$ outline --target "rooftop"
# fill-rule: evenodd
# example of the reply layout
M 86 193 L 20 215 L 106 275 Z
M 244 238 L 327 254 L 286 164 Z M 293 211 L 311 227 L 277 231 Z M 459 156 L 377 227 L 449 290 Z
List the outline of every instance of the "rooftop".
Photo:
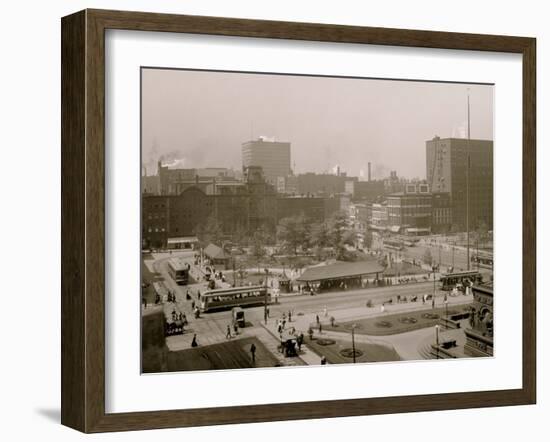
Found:
M 211 243 L 204 250 L 205 255 L 209 257 L 211 259 L 226 259 L 230 258 L 230 254 L 229 256 L 223 249 L 216 245 Z
M 331 265 L 311 267 L 306 270 L 301 276 L 297 278 L 298 281 L 309 282 L 360 276 L 370 274 L 380 273 L 384 271 L 384 267 L 379 264 L 376 260 L 366 260 L 368 261 L 346 262 L 337 262 Z

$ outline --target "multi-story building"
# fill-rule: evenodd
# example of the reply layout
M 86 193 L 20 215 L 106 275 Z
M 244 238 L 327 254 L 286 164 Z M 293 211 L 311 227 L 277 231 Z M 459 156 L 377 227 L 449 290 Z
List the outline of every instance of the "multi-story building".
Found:
M 483 223 L 490 229 L 493 223 L 493 140 L 447 138 L 443 139 L 436 137 L 426 142 L 426 171 L 427 181 L 434 193 L 449 193 L 451 198 L 452 222 L 462 229 L 466 229 L 467 213 L 467 195 L 469 186 L 469 229 L 474 229 Z
M 376 180 L 372 181 L 358 181 L 354 183 L 354 191 L 353 196 L 354 200 L 359 201 L 374 201 L 380 197 L 385 196 L 385 186 L 383 180 Z
M 304 214 L 309 222 L 323 222 L 340 209 L 340 197 L 323 198 L 319 197 L 294 197 L 278 195 L 273 187 L 264 180 L 261 167 L 249 167 L 245 170 L 243 181 L 216 185 L 214 193 L 207 193 L 199 184 L 187 188 L 177 195 L 156 195 L 142 194 L 142 232 L 143 246 L 157 248 L 166 247 L 170 239 L 199 236 L 202 230 L 207 224 L 210 218 L 214 218 L 221 229 L 223 235 L 229 239 L 233 236 L 251 235 L 260 228 L 266 229 L 274 234 L 277 223 L 283 218 Z
M 238 174 L 234 170 L 225 168 L 173 168 L 167 165 L 163 165 L 159 160 L 158 165 L 159 195 L 179 195 L 188 188 L 193 187 L 198 187 L 208 194 L 215 194 L 215 184 L 230 182 L 238 182 Z
M 403 233 L 414 234 L 426 234 L 431 231 L 432 219 L 432 197 L 427 184 L 415 183 L 405 184 L 405 191 L 392 194 L 387 196 L 388 225 L 395 231 L 399 230 Z
M 452 213 L 451 198 L 449 193 L 432 193 L 432 233 L 441 233 L 450 232 L 452 225 Z
M 346 192 L 346 183 L 358 181 L 356 177 L 348 177 L 344 172 L 339 174 L 324 174 L 310 173 L 300 174 L 296 176 L 298 194 L 305 195 L 330 196 Z M 351 184 L 348 184 L 348 191 L 351 187 Z
M 261 137 L 256 140 L 249 141 L 242 144 L 242 158 L 243 168 L 254 166 L 261 167 L 266 181 L 276 187 L 278 177 L 286 177 L 291 174 L 291 144 L 288 142 L 279 142 L 265 137 Z
M 371 222 L 370 227 L 375 230 L 385 230 L 388 225 L 388 208 L 386 202 L 380 203 L 373 203 L 371 210 Z

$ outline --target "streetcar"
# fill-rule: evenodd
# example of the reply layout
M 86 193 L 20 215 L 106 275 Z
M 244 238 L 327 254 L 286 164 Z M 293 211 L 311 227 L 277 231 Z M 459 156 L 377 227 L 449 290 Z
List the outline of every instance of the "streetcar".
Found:
M 457 288 L 462 291 L 466 291 L 466 287 L 470 287 L 473 285 L 478 284 L 482 282 L 482 276 L 480 272 L 476 271 L 462 271 L 458 272 L 448 273 L 442 275 L 440 279 L 441 285 L 442 290 L 449 291 Z
M 171 278 L 179 285 L 184 285 L 188 284 L 189 280 L 189 273 L 190 265 L 179 258 L 170 258 L 168 261 L 168 271 Z
M 266 286 L 250 286 L 234 287 L 210 290 L 201 295 L 200 300 L 199 307 L 202 312 L 207 312 L 213 310 L 219 310 L 228 308 L 249 306 L 256 305 L 263 305 L 271 302 L 271 296 Z
M 470 259 L 471 259 L 471 262 L 475 264 L 479 267 L 488 268 L 492 268 L 493 266 L 493 255 L 491 252 L 479 251 L 472 255 Z

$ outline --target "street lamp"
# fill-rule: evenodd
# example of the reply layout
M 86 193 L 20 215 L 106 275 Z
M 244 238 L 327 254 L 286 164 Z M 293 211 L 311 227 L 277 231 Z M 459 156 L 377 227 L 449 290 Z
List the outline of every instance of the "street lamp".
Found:
M 354 365 L 356 362 L 356 353 L 355 346 L 354 331 L 356 327 L 356 324 L 353 324 L 351 328 L 352 330 L 352 344 L 353 360 Z
M 437 324 L 435 325 L 436 343 L 436 358 L 439 359 L 439 325 Z

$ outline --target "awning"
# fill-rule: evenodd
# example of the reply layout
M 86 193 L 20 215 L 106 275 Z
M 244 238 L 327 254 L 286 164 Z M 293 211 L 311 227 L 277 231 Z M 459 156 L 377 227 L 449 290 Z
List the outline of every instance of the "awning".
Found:
M 368 261 L 348 262 L 337 262 L 331 265 L 311 267 L 306 270 L 300 277 L 296 278 L 297 281 L 308 282 L 315 282 L 319 281 L 341 279 L 376 274 L 384 271 L 384 267 L 379 264 L 377 260 L 366 260 Z
M 168 245 L 173 244 L 186 244 L 197 243 L 199 239 L 195 236 L 190 236 L 188 237 L 178 237 L 168 238 L 167 243 Z
M 430 233 L 430 229 L 428 228 L 408 228 L 405 230 L 409 233 Z
M 214 244 L 210 244 L 204 249 L 204 253 L 208 258 L 212 259 L 221 260 L 231 259 L 231 256 L 226 254 L 223 249 L 218 246 Z

